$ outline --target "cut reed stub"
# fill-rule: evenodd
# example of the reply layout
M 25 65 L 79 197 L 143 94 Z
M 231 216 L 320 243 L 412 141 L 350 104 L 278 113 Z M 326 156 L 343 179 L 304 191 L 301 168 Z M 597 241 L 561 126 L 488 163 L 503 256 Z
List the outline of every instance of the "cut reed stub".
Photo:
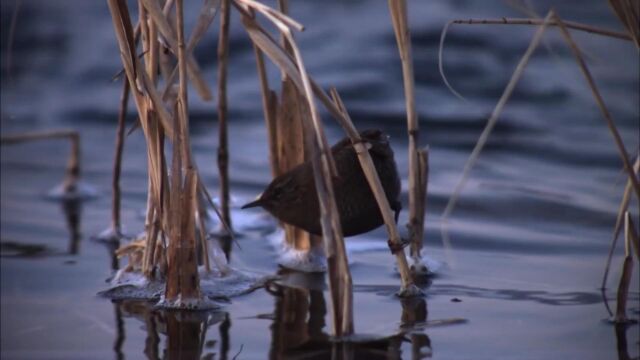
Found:
M 638 236 L 629 212 L 625 212 L 625 256 L 622 267 L 622 272 L 617 292 L 617 296 L 616 313 L 612 321 L 617 324 L 637 323 L 637 320 L 629 318 L 626 313 L 626 311 L 628 296 L 631 279 L 633 275 L 633 248 L 638 249 Z

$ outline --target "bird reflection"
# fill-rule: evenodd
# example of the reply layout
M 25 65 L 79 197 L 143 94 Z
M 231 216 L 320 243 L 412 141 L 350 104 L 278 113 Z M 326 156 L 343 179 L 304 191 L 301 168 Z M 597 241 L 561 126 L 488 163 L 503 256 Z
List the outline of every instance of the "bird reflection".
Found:
M 271 329 L 272 337 L 269 358 L 273 360 L 305 358 L 303 359 L 402 359 L 402 342 L 409 341 L 412 345 L 411 359 L 422 359 L 431 355 L 429 337 L 422 332 L 423 326 L 427 321 L 427 312 L 426 301 L 420 298 L 401 301 L 402 307 L 401 326 L 399 332 L 390 336 L 350 341 L 336 341 L 325 331 L 327 308 L 324 295 L 324 277 L 320 276 L 321 286 L 317 284 L 318 280 L 314 274 L 295 274 L 296 280 L 287 279 L 291 274 L 281 273 L 282 282 L 268 284 L 267 289 L 275 298 L 275 307 Z M 296 287 L 284 285 L 287 283 L 295 283 Z M 430 350 L 422 352 L 425 347 Z M 415 330 L 413 325 L 419 325 Z
M 146 336 L 143 353 L 149 359 L 184 360 L 211 359 L 215 358 L 227 359 L 230 346 L 229 333 L 231 322 L 227 313 L 217 312 L 170 311 L 154 308 L 152 304 L 142 301 L 123 301 L 115 303 L 116 325 L 117 334 L 114 344 L 114 351 L 117 359 L 124 358 L 122 348 L 126 338 L 124 323 L 124 318 L 135 318 L 143 323 Z M 206 340 L 209 327 L 219 322 L 220 340 L 219 353 L 215 351 L 216 340 Z M 164 349 L 160 350 L 163 343 Z

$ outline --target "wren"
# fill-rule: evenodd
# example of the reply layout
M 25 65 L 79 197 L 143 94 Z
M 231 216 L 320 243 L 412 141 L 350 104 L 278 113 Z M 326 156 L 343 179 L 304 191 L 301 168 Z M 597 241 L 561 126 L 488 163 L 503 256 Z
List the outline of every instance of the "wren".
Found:
M 336 165 L 338 176 L 332 179 L 333 186 L 342 229 L 344 236 L 358 235 L 372 230 L 382 225 L 384 221 L 375 198 L 359 162 L 356 152 L 349 138 L 344 138 L 332 147 L 331 151 Z M 242 209 L 258 206 L 262 207 L 282 222 L 295 226 L 313 234 L 322 235 L 320 221 L 320 208 L 311 163 L 308 161 L 298 165 L 287 172 L 273 179 L 264 192 L 254 201 L 244 205 Z M 360 132 L 361 139 L 366 144 L 390 206 L 395 213 L 396 223 L 401 209 L 399 198 L 401 187 L 393 152 L 389 143 L 389 136 L 376 129 Z

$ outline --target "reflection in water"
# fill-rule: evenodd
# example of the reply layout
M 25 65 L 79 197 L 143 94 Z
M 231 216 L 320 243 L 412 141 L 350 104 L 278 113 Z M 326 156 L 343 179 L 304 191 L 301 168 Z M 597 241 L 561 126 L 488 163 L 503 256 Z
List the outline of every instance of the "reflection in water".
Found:
M 319 290 L 311 290 L 288 287 L 272 284 L 270 291 L 275 297 L 275 303 L 274 320 L 271 326 L 272 336 L 270 355 L 270 359 L 279 359 L 284 358 L 286 354 L 292 350 L 318 343 L 327 343 L 329 336 L 322 331 L 325 325 L 326 306 L 323 292 Z
M 82 205 L 80 200 L 76 199 L 63 199 L 62 202 L 62 208 L 70 235 L 69 248 L 68 252 L 72 255 L 77 255 L 79 251 L 80 239 L 81 239 L 80 228 L 80 218 Z
M 220 338 L 220 353 L 221 351 L 220 358 L 222 360 L 226 360 L 228 352 L 230 347 L 230 343 L 229 330 L 231 326 L 231 322 L 228 313 L 225 313 L 224 320 L 219 326 Z
M 154 308 L 151 304 L 140 301 L 123 301 L 114 303 L 115 309 L 117 330 L 116 339 L 114 343 L 114 351 L 117 359 L 124 358 L 122 347 L 126 337 L 124 327 L 124 318 L 132 317 L 144 323 L 146 334 L 144 354 L 149 359 L 190 360 L 219 358 L 220 359 L 227 359 L 228 353 L 230 347 L 229 334 L 231 323 L 228 313 L 199 311 L 168 311 Z M 220 347 L 218 356 L 210 349 L 215 345 L 215 341 L 206 341 L 208 327 L 220 322 Z M 164 350 L 160 350 L 164 338 Z
M 629 327 L 630 323 L 619 323 L 614 325 L 617 346 L 618 360 L 626 360 L 639 359 L 637 358 L 631 358 L 628 351 L 628 346 L 626 332 Z M 632 345 L 640 348 L 640 340 L 635 339 Z
M 79 251 L 81 237 L 80 230 L 81 201 L 77 199 L 64 199 L 61 203 L 61 208 L 64 215 L 69 233 L 69 240 L 68 249 L 66 254 L 77 255 Z M 0 256 L 5 257 L 27 257 L 27 258 L 51 255 L 53 254 L 57 255 L 61 253 L 54 250 L 45 245 L 39 244 L 26 244 L 22 242 L 1 239 L 0 244 Z
M 124 321 L 122 317 L 122 311 L 119 304 L 113 303 L 114 308 L 116 324 L 116 337 L 113 348 L 116 355 L 116 359 L 121 360 L 119 359 L 124 359 L 124 353 L 122 352 L 122 348 L 126 336 L 124 326 Z
M 408 331 L 408 335 L 412 346 L 412 359 L 422 359 L 432 355 L 430 338 L 424 333 L 411 330 L 415 327 L 419 327 L 422 325 L 427 324 L 428 312 L 426 302 L 424 298 L 409 298 L 407 299 L 401 299 L 402 308 L 401 325 L 401 329 Z M 423 348 L 427 348 L 426 352 L 423 352 Z
M 275 308 L 271 327 L 272 337 L 269 358 L 274 359 L 402 359 L 402 353 L 401 348 L 403 341 L 408 340 L 412 345 L 411 359 L 422 359 L 431 355 L 429 337 L 423 333 L 422 328 L 413 326 L 427 323 L 427 313 L 426 302 L 423 298 L 403 300 L 402 305 L 403 309 L 401 321 L 401 327 L 397 334 L 385 337 L 377 337 L 359 338 L 355 336 L 352 341 L 335 341 L 324 331 L 327 308 L 322 287 L 312 285 L 316 280 L 313 274 L 308 273 L 310 288 L 290 287 L 274 283 L 270 284 L 267 289 L 275 298 Z M 299 278 L 307 275 L 298 273 L 296 277 L 299 286 Z M 424 347 L 430 350 L 423 352 Z

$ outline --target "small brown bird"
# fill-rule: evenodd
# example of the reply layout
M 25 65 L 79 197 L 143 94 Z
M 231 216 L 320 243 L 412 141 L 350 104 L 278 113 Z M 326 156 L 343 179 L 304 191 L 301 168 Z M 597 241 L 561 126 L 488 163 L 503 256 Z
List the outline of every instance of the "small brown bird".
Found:
M 333 179 L 333 185 L 342 228 L 344 236 L 351 236 L 364 233 L 381 226 L 384 222 L 379 208 L 361 167 L 354 148 L 349 138 L 345 138 L 331 148 L 339 176 Z M 257 200 L 244 205 L 242 209 L 261 206 L 282 222 L 290 224 L 316 235 L 321 235 L 320 211 L 311 162 L 307 161 L 293 168 L 289 171 L 275 178 Z M 401 208 L 399 198 L 401 187 L 393 152 L 388 141 L 389 137 L 377 129 L 361 131 L 360 136 L 367 146 L 389 203 L 395 214 L 396 222 Z

